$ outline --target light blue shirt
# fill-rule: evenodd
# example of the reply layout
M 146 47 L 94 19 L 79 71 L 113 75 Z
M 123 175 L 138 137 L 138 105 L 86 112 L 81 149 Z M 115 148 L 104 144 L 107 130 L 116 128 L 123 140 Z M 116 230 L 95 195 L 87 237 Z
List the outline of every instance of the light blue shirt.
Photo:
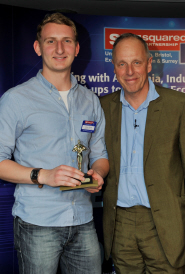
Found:
M 72 86 L 67 97 L 69 110 L 69 113 L 57 89 L 42 76 L 41 72 L 38 72 L 37 76 L 22 84 L 6 92 L 2 97 L 0 101 L 0 161 L 11 158 L 12 153 L 16 162 L 24 166 L 37 168 L 52 169 L 60 165 L 68 165 L 77 168 L 77 154 L 71 150 L 80 141 L 88 149 L 83 154 L 82 172 L 87 172 L 89 163 L 90 167 L 97 160 L 101 158 L 107 158 L 107 154 L 104 139 L 104 134 L 105 122 L 104 115 L 97 96 L 91 91 L 78 84 L 74 76 L 71 75 L 71 80 Z M 83 189 L 68 191 L 60 191 L 59 187 L 51 187 L 46 185 L 40 190 L 37 185 L 21 184 L 17 184 L 14 195 L 15 201 L 13 208 L 13 215 L 18 216 L 25 221 L 36 225 L 47 226 L 67 226 L 78 225 L 92 221 L 92 206 L 90 197 L 90 193 Z M 96 129 L 94 133 L 81 132 L 81 128 L 83 120 L 93 121 L 97 122 Z
M 159 96 L 155 89 L 153 82 L 149 78 L 149 91 L 146 99 L 140 106 L 136 111 L 125 99 L 124 96 L 124 91 L 122 88 L 121 93 L 120 100 L 122 103 L 122 113 L 121 136 L 121 158 L 120 173 L 118 191 L 118 196 L 117 205 L 123 207 L 131 207 L 136 205 L 140 205 L 145 206 L 149 208 L 150 206 L 145 184 L 143 168 L 143 159 L 144 137 L 146 120 L 149 103 L 159 97 Z

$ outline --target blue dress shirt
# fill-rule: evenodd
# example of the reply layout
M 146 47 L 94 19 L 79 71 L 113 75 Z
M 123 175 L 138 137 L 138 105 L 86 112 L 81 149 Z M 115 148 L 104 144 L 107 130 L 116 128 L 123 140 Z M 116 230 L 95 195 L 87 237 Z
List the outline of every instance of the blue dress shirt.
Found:
M 146 99 L 140 106 L 136 111 L 125 99 L 124 96 L 124 91 L 122 88 L 121 93 L 120 100 L 122 103 L 122 113 L 121 136 L 121 154 L 120 173 L 118 191 L 118 196 L 117 205 L 123 207 L 131 207 L 136 205 L 140 205 L 145 206 L 149 208 L 150 206 L 145 184 L 144 178 L 143 163 L 143 159 L 144 137 L 146 120 L 149 103 L 159 97 L 159 96 L 155 89 L 153 82 L 149 78 L 149 91 Z
M 57 89 L 42 76 L 41 72 L 38 72 L 37 76 L 22 84 L 6 92 L 2 97 L 0 101 L 0 161 L 7 159 L 11 159 L 13 153 L 15 161 L 23 166 L 48 169 L 52 169 L 60 165 L 68 165 L 77 168 L 77 154 L 72 151 L 74 146 L 81 140 L 82 144 L 86 146 L 87 150 L 83 152 L 82 172 L 87 172 L 89 163 L 90 167 L 95 161 L 101 158 L 107 158 L 107 154 L 104 139 L 105 118 L 97 96 L 91 91 L 78 84 L 74 76 L 71 75 L 71 81 L 72 85 L 67 98 L 68 101 L 69 113 Z M 18 216 L 25 221 L 36 225 L 47 226 L 65 226 L 78 225 L 92 221 L 92 206 L 90 197 L 90 193 L 83 189 L 68 191 L 60 191 L 58 187 L 51 187 L 46 185 L 40 190 L 37 185 L 25 184 L 17 184 L 14 195 L 15 201 L 13 208 L 13 215 Z M 94 133 L 81 132 L 81 128 L 83 120 L 94 121 L 98 122 Z

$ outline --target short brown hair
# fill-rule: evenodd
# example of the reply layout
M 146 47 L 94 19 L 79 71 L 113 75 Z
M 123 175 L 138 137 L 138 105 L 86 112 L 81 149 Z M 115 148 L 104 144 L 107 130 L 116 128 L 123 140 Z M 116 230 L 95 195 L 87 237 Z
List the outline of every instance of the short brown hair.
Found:
M 36 40 L 39 41 L 40 41 L 41 35 L 42 27 L 48 23 L 52 23 L 64 25 L 70 26 L 73 30 L 75 35 L 75 42 L 78 42 L 78 35 L 76 27 L 73 21 L 67 17 L 62 14 L 58 12 L 51 14 L 46 14 L 44 18 L 41 23 L 37 26 L 37 33 Z

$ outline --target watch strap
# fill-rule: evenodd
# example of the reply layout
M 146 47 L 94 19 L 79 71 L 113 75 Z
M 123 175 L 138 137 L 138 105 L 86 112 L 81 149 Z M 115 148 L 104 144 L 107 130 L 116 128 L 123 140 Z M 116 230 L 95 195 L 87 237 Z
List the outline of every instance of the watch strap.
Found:
M 39 173 L 42 168 L 35 168 L 33 169 L 32 170 L 30 174 L 30 178 L 33 183 L 38 185 L 39 188 L 42 188 L 44 186 L 38 182 L 38 177 Z

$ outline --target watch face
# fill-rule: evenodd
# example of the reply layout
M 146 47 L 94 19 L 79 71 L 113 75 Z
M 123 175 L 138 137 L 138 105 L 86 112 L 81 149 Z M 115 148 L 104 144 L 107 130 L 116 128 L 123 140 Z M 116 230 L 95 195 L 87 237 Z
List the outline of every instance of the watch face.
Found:
M 39 188 L 42 188 L 43 186 L 43 184 L 40 184 L 38 181 L 38 177 L 39 171 L 43 168 L 36 168 L 32 170 L 30 174 L 31 181 L 35 184 L 37 184 Z
M 33 177 L 32 175 L 33 180 L 37 180 L 38 174 L 38 170 L 33 170 Z
M 30 177 L 33 183 L 39 184 L 38 179 L 38 174 L 40 170 L 40 168 L 36 169 L 33 169 L 31 172 Z

